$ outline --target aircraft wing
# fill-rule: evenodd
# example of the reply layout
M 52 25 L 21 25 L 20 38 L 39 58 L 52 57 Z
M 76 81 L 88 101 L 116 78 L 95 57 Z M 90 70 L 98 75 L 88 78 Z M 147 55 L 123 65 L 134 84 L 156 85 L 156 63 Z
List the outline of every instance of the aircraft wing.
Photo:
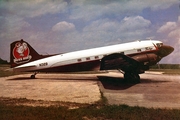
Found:
M 102 57 L 100 70 L 109 70 L 116 69 L 120 69 L 125 72 L 128 71 L 128 72 L 133 71 L 131 72 L 136 72 L 140 70 L 140 67 L 141 63 L 137 61 L 132 58 L 120 53 L 115 53 L 104 57 L 103 59 Z

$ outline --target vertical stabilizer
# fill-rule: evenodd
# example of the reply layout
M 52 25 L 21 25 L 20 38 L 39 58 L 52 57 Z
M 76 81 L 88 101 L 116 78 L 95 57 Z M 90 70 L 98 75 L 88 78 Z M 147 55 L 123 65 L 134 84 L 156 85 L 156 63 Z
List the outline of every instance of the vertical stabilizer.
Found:
M 16 41 L 12 43 L 11 42 L 10 49 L 10 60 L 11 68 L 21 65 L 26 63 L 31 62 L 33 61 L 41 58 L 41 54 L 40 56 L 27 42 L 22 39 L 20 41 Z

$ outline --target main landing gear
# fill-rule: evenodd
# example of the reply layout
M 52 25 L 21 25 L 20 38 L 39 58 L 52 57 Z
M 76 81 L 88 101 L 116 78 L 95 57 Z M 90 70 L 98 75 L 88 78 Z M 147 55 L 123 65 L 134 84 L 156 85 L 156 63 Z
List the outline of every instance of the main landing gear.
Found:
M 140 83 L 140 78 L 139 74 L 131 72 L 125 72 L 124 74 L 124 78 L 125 82 L 132 83 L 136 83 L 134 84 Z
M 31 79 L 35 79 L 35 77 L 37 73 L 36 71 L 35 73 L 30 76 Z
M 124 83 L 136 83 L 134 84 L 140 83 L 140 78 L 139 74 L 135 72 L 127 71 L 126 72 L 119 69 L 117 70 L 122 73 L 123 75 L 124 73 Z

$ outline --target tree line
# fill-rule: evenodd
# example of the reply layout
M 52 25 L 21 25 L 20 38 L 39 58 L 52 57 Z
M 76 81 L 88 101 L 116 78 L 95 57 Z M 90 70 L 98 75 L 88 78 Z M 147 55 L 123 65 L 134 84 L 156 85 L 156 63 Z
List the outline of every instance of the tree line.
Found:
M 152 69 L 180 69 L 180 64 L 156 64 L 156 65 L 149 67 Z
M 8 64 L 7 60 L 4 60 L 0 58 L 0 64 Z

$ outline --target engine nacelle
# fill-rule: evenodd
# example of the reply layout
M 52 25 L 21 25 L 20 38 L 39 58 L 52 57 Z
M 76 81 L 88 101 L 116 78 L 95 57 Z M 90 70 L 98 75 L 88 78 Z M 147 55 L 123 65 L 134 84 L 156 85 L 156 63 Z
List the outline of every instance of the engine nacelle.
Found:
M 132 56 L 132 58 L 139 62 L 143 62 L 149 65 L 153 65 L 160 61 L 160 60 L 159 56 L 153 53 L 149 53 L 147 54 L 143 54 Z

